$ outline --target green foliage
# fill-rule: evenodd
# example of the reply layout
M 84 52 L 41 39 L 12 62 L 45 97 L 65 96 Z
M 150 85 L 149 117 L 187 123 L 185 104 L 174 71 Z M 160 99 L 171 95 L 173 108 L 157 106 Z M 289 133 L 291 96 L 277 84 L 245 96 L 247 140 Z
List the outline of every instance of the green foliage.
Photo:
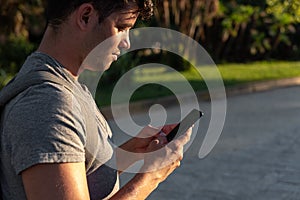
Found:
M 1 88 L 12 78 L 14 74 L 16 74 L 22 65 L 27 56 L 32 52 L 35 47 L 32 43 L 29 42 L 26 38 L 22 37 L 17 37 L 11 34 L 5 44 L 0 44 L 0 88 Z
M 148 22 L 138 21 L 136 27 L 153 26 L 159 26 L 174 29 L 183 33 L 197 41 L 209 52 L 215 61 L 219 62 L 226 61 L 241 62 L 266 59 L 299 59 L 300 51 L 300 5 L 300 0 L 196 0 L 181 1 L 175 0 L 165 0 L 163 1 L 157 1 L 157 6 L 153 20 Z M 0 6 L 0 21 L 5 23 L 0 26 L 0 85 L 7 82 L 13 74 L 17 72 L 20 67 L 29 53 L 34 50 L 40 40 L 45 24 L 43 5 L 44 1 L 40 0 L 2 0 Z M 189 69 L 190 65 L 187 61 L 169 53 L 163 52 L 155 53 L 144 50 L 139 52 L 132 52 L 121 57 L 103 76 L 103 82 L 110 83 L 117 80 L 124 73 L 134 66 L 141 64 L 152 62 L 156 62 L 168 65 L 180 71 Z
M 222 22 L 223 29 L 226 33 L 227 30 L 231 36 L 236 37 L 238 34 L 239 26 L 244 23 L 248 23 L 254 13 L 258 11 L 258 9 L 249 5 L 240 5 L 235 8 L 228 13 Z
M 299 23 L 300 21 L 300 1 L 298 0 L 266 0 L 268 6 L 266 10 L 267 13 L 273 15 L 276 21 L 282 25 L 287 25 L 293 23 Z
M 225 0 L 220 0 L 221 17 L 218 18 L 212 27 L 207 29 L 207 34 L 213 34 L 214 37 L 207 37 L 208 40 L 203 42 L 212 55 L 215 60 L 238 61 L 238 62 L 245 61 L 276 58 L 278 59 L 282 59 L 282 52 L 285 52 L 285 59 L 293 59 L 297 53 L 297 44 L 299 44 L 300 40 L 294 37 L 297 33 L 297 29 L 299 26 L 299 15 L 295 14 L 300 12 L 300 2 L 297 0 L 276 0 L 254 1 L 233 0 L 229 1 Z M 215 29 L 221 25 L 222 29 L 218 28 L 222 34 L 217 34 L 210 31 Z M 217 38 L 221 43 L 214 43 L 210 38 Z
M 12 77 L 18 71 L 28 55 L 34 50 L 44 29 L 45 24 L 45 20 L 43 17 L 43 9 L 42 4 L 45 2 L 41 0 L 17 0 L 19 1 L 11 0 L 2 0 L 0 6 L 0 21 L 4 24 L 1 24 L 0 29 L 0 88 L 2 88 Z
M 21 36 L 19 37 L 13 36 L 15 35 L 10 35 L 10 36 L 5 44 L 0 44 L 0 61 L 1 59 L 0 67 L 1 69 L 5 69 L 10 73 L 16 73 L 19 69 L 28 55 L 32 52 L 35 46 L 31 43 L 25 38 Z
M 13 77 L 13 74 L 11 74 L 7 73 L 4 69 L 0 69 L 0 88 L 1 88 L 7 84 Z

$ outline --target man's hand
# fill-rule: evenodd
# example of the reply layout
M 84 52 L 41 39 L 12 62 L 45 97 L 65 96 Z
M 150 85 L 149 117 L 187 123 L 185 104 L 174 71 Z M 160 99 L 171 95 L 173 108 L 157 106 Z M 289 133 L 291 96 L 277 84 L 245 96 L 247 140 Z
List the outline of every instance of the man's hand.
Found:
M 148 145 L 147 148 L 143 148 L 144 155 L 144 164 L 137 175 L 131 180 L 118 192 L 114 195 L 112 199 L 144 199 L 163 181 L 178 167 L 180 166 L 180 162 L 183 157 L 183 147 L 190 139 L 192 131 L 191 127 L 186 133 L 168 143 L 164 142 L 165 136 L 159 136 L 159 131 L 151 137 L 152 139 Z M 161 128 L 163 129 L 161 130 L 167 134 L 172 130 L 173 125 Z
M 183 157 L 183 147 L 190 139 L 192 131 L 191 127 L 187 132 L 178 138 L 168 143 L 167 144 L 166 139 L 160 139 L 158 138 L 153 140 L 149 145 L 147 149 L 147 153 L 145 155 L 144 161 L 144 165 L 141 172 L 149 172 L 157 175 L 157 176 L 162 178 L 161 182 L 177 167 L 179 166 L 181 161 Z M 164 129 L 167 135 L 172 129 L 172 128 L 168 130 Z M 164 137 L 166 136 L 161 136 Z
M 149 147 L 149 146 L 153 141 L 158 139 L 160 143 L 162 143 L 166 144 L 167 142 L 166 137 L 160 134 L 162 132 L 167 134 L 168 133 L 178 124 L 172 124 L 170 125 L 166 125 L 162 127 L 157 128 L 150 126 L 151 125 L 145 127 L 133 138 L 129 140 L 116 149 L 117 155 L 118 168 L 120 172 L 124 170 L 135 162 L 139 160 L 144 159 L 145 153 L 152 151 Z

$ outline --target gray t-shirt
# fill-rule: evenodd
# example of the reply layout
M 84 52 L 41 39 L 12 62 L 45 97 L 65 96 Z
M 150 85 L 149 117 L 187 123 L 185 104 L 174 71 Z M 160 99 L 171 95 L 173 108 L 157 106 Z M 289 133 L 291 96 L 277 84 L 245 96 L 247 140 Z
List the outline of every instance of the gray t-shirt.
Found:
M 36 52 L 27 58 L 18 75 L 25 75 L 35 70 L 46 70 L 67 81 L 74 87 L 70 90 L 63 85 L 47 82 L 32 86 L 22 92 L 8 103 L 2 113 L 1 120 L 0 139 L 1 143 L 0 160 L 1 173 L 0 176 L 3 199 L 16 200 L 26 199 L 21 177 L 21 172 L 26 169 L 36 164 L 45 163 L 85 162 L 88 181 L 91 199 L 101 199 L 111 195 L 118 190 L 118 175 L 116 170 L 104 164 L 112 161 L 113 151 L 110 141 L 111 135 L 111 131 L 107 123 L 99 111 L 94 100 L 86 87 L 77 82 L 59 63 L 52 58 L 39 52 Z

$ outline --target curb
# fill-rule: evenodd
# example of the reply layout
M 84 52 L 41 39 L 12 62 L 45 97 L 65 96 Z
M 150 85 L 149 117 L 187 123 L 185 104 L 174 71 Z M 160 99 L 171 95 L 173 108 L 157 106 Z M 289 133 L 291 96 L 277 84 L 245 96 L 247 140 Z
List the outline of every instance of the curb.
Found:
M 296 86 L 300 85 L 300 77 L 296 77 L 292 78 L 288 78 L 275 80 L 263 81 L 249 83 L 236 86 L 232 87 L 233 88 L 229 87 L 226 91 L 227 97 L 233 96 L 235 95 L 246 94 L 250 93 L 267 91 L 269 90 L 281 88 Z
M 250 83 L 242 84 L 235 86 L 230 86 L 225 89 L 227 98 L 229 97 L 257 92 L 261 92 L 275 89 L 296 86 L 300 85 L 300 77 L 296 77 L 294 78 L 290 78 L 274 80 L 254 82 Z M 138 114 L 144 112 L 148 112 L 150 107 L 155 104 L 158 104 L 166 108 L 173 106 L 179 103 L 177 98 L 173 96 L 167 96 L 169 97 L 155 98 L 157 99 L 144 100 L 136 102 L 130 103 L 129 108 L 130 114 Z M 118 118 L 124 116 L 125 110 L 128 109 L 128 104 L 119 104 L 114 106 L 114 111 L 118 114 Z M 209 92 L 205 91 L 197 92 L 196 91 L 196 95 L 199 101 L 210 101 L 210 96 Z M 102 113 L 106 118 L 108 120 L 114 119 L 116 117 L 113 117 L 110 106 L 107 106 L 100 109 Z M 181 102 L 189 102 L 190 96 L 194 94 L 183 94 L 179 96 Z

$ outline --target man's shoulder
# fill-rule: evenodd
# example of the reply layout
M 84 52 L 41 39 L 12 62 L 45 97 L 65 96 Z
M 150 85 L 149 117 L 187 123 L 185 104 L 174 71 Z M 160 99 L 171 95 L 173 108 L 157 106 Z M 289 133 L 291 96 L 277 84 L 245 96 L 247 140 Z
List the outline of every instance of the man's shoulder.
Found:
M 60 102 L 66 102 L 76 88 L 75 82 L 68 77 L 59 66 L 49 59 L 46 54 L 33 53 L 33 54 L 29 56 L 23 65 L 21 69 L 14 79 L 6 86 L 3 89 L 0 93 L 0 101 L 1 105 L 9 104 L 13 104 L 23 100 L 29 102 L 34 100 L 38 100 L 39 102 L 55 100 L 59 103 Z
M 78 105 L 78 103 L 71 92 L 61 85 L 53 83 L 46 82 L 28 88 L 19 94 L 9 102 L 6 104 L 3 114 L 7 120 L 9 118 L 15 119 L 34 118 L 41 118 L 50 117 L 53 115 L 66 113 L 72 111 L 73 115 L 74 114 L 80 115 L 80 108 Z

